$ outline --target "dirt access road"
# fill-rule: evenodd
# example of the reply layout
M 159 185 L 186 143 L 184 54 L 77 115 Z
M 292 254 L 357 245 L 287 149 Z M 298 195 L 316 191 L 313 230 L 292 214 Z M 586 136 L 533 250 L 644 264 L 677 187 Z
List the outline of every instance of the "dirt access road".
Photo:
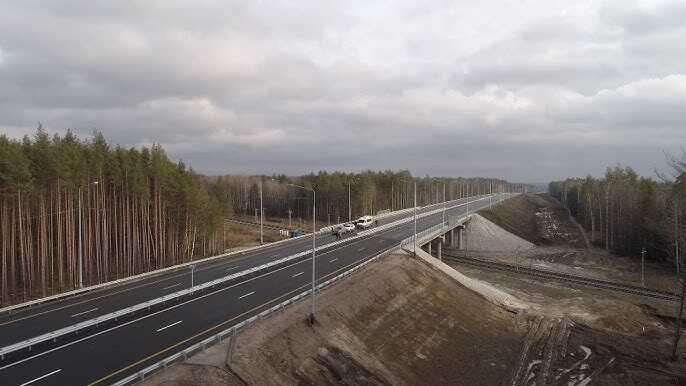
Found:
M 567 210 L 558 202 L 546 194 L 527 194 L 506 201 L 491 210 L 483 210 L 478 213 L 503 229 L 533 244 L 529 247 L 520 246 L 517 255 L 523 265 L 532 265 L 554 270 L 593 277 L 635 285 L 641 285 L 641 256 L 618 256 L 596 247 L 589 248 L 580 227 L 570 220 Z M 647 261 L 645 267 L 645 286 L 678 293 L 681 287 L 673 269 L 666 264 Z M 482 245 L 473 245 L 472 255 L 478 257 L 488 257 L 512 263 L 515 255 L 514 250 L 503 253 L 488 241 Z
M 520 374 L 515 377 L 515 384 L 526 384 L 528 378 L 538 384 L 674 384 L 683 383 L 683 358 L 675 363 L 670 358 L 679 304 L 579 286 L 571 286 L 566 283 L 474 267 L 464 264 L 450 263 L 465 274 L 488 282 L 530 304 L 530 329 L 524 342 L 519 364 Z M 509 200 L 503 205 L 480 213 L 485 217 L 475 216 L 468 234 L 469 246 L 466 252 L 469 256 L 550 269 L 618 281 L 635 282 L 637 265 L 630 258 L 613 256 L 597 250 L 589 250 L 577 226 L 569 220 L 568 213 L 549 197 L 530 195 Z M 674 289 L 668 273 L 658 266 L 650 268 L 651 283 L 663 282 L 663 287 Z M 686 345 L 682 342 L 679 351 L 684 352 Z M 445 252 L 463 254 L 465 250 Z M 518 232 L 516 236 L 505 229 Z

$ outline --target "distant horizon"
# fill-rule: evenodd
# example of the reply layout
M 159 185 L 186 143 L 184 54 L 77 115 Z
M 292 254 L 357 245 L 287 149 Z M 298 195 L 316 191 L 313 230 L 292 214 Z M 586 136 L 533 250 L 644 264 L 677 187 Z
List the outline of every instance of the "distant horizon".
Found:
M 416 173 L 407 167 L 361 168 L 350 170 L 334 167 L 325 169 L 321 168 L 314 170 L 289 173 L 276 170 L 269 172 L 237 170 L 233 171 L 229 170 L 208 173 L 197 168 L 187 159 L 178 157 L 163 144 L 154 141 L 146 143 L 139 143 L 128 145 L 114 142 L 110 144 L 111 139 L 106 132 L 99 130 L 91 130 L 85 133 L 80 130 L 71 128 L 60 130 L 52 130 L 45 127 L 41 128 L 51 137 L 57 135 L 64 136 L 69 130 L 81 140 L 90 140 L 96 132 L 101 133 L 111 146 L 120 146 L 124 148 L 136 148 L 151 147 L 160 144 L 171 159 L 177 162 L 182 162 L 199 174 L 209 177 L 215 177 L 232 175 L 237 176 L 257 176 L 262 175 L 267 176 L 284 174 L 289 177 L 298 177 L 314 173 L 324 172 L 331 173 L 339 172 L 344 173 L 360 173 L 366 171 L 378 172 L 388 170 L 396 172 L 408 170 L 413 177 L 422 177 L 426 175 L 436 178 L 490 178 L 504 180 L 508 182 L 522 184 L 547 186 L 550 182 L 561 181 L 570 178 L 583 178 L 587 176 L 596 177 L 604 177 L 606 168 L 623 167 L 629 167 L 642 177 L 647 178 L 658 179 L 654 169 L 649 175 L 645 175 L 631 165 L 616 164 L 609 165 L 597 174 L 588 173 L 581 175 L 573 175 L 561 176 L 545 182 L 528 182 L 520 180 L 509 179 L 505 176 L 479 175 L 470 174 L 458 175 L 444 175 L 428 173 Z M 32 139 L 38 128 L 34 128 L 32 132 L 26 133 L 20 136 L 7 136 L 18 140 L 26 136 Z M 679 153 L 671 154 L 678 157 L 685 155 L 682 148 Z M 660 153 L 664 159 L 664 152 Z
M 646 178 L 664 166 L 662 151 L 677 154 L 686 140 L 686 73 L 682 64 L 686 53 L 686 3 L 674 0 L 644 1 L 538 1 L 505 3 L 489 0 L 473 3 L 440 2 L 428 4 L 411 0 L 399 3 L 373 3 L 358 1 L 329 4 L 309 1 L 232 4 L 175 2 L 109 5 L 74 2 L 7 2 L 0 5 L 0 129 L 13 138 L 32 133 L 39 121 L 52 131 L 70 127 L 82 136 L 95 129 L 104 131 L 112 141 L 129 147 L 158 141 L 175 159 L 182 159 L 204 174 L 277 172 L 297 175 L 316 169 L 380 170 L 403 165 L 418 174 L 499 176 L 514 180 L 558 180 L 569 176 L 602 175 L 607 166 L 628 165 Z

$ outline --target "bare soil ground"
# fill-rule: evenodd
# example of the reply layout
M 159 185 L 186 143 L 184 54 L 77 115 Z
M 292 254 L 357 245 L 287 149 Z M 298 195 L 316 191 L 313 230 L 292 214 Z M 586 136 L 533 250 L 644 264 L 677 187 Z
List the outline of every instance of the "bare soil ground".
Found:
M 226 221 L 224 226 L 227 243 L 227 251 L 229 252 L 242 249 L 260 244 L 260 229 L 259 225 L 234 223 L 236 222 Z M 310 221 L 301 221 L 298 219 L 292 219 L 290 228 L 289 223 L 287 218 L 269 217 L 264 219 L 263 239 L 265 243 L 282 240 L 284 237 L 280 235 L 278 230 L 271 228 L 274 227 L 281 229 L 300 229 L 303 233 L 311 232 L 312 227 Z M 255 223 L 255 217 L 253 216 L 233 216 L 232 219 Z
M 464 288 L 441 273 L 404 254 L 387 257 L 321 293 L 319 300 L 318 322 L 312 328 L 305 320 L 309 305 L 307 301 L 288 308 L 285 312 L 257 323 L 239 335 L 230 364 L 234 378 L 228 373 L 220 374 L 216 384 L 291 385 L 494 385 L 511 377 L 511 369 L 520 354 L 522 340 L 527 331 L 527 321 L 488 302 L 477 294 Z M 181 385 L 201 379 L 194 367 L 173 366 L 165 372 L 151 378 L 147 385 Z M 225 364 L 227 345 L 218 345 L 207 350 L 202 360 L 213 370 Z
M 683 359 L 673 364 L 670 358 L 679 304 L 584 287 L 571 287 L 567 284 L 477 268 L 459 264 L 452 264 L 457 269 L 471 277 L 486 281 L 528 303 L 532 307 L 526 315 L 521 315 L 530 322 L 529 332 L 523 342 L 519 363 L 513 367 L 513 384 L 562 385 L 576 385 L 593 380 L 593 384 L 660 384 L 683 384 L 686 380 L 685 365 Z M 680 353 L 686 351 L 686 343 L 680 343 Z
M 679 304 L 585 287 L 575 287 L 565 283 L 450 263 L 457 269 L 469 276 L 485 281 L 531 304 L 529 332 L 524 342 L 519 364 L 514 369 L 513 384 L 600 384 L 604 385 L 645 384 L 682 384 L 686 382 L 683 358 L 674 363 L 670 359 Z M 507 236 L 508 232 L 482 217 L 476 216 L 467 235 L 474 240 L 466 251 L 468 255 L 512 263 L 516 261 L 525 266 L 530 265 L 613 280 L 636 283 L 636 264 L 631 258 L 614 256 L 588 248 L 577 226 L 569 220 L 567 212 L 554 208 L 560 204 L 543 196 L 528 196 L 511 200 L 500 207 L 493 208 L 487 216 L 509 227 L 521 229 L 518 234 L 540 244 L 529 249 L 520 241 Z M 675 284 L 660 267 L 649 267 L 646 272 L 646 283 L 657 287 L 674 289 Z M 522 214 L 526 206 L 539 215 L 527 216 Z M 679 350 L 682 355 L 686 346 L 682 340 Z M 448 249 L 446 253 L 466 253 Z M 510 240 L 509 245 L 503 246 L 503 240 Z
M 292 218 L 289 226 L 288 218 L 265 216 L 264 221 L 265 226 L 277 227 L 283 229 L 300 229 L 307 232 L 310 232 L 312 227 L 311 218 L 299 219 L 301 218 Z M 259 217 L 251 216 L 235 215 L 230 218 L 259 224 Z M 318 226 L 326 226 L 325 222 L 321 223 L 318 220 Z
M 532 249 L 520 248 L 517 257 L 522 264 L 621 282 L 634 285 L 641 285 L 641 257 L 615 255 L 596 247 L 589 248 L 579 227 L 570 220 L 567 210 L 547 194 L 528 194 L 513 198 L 491 209 L 483 210 L 478 213 L 505 230 L 537 245 Z M 680 284 L 672 270 L 664 264 L 646 260 L 644 282 L 646 287 L 671 291 L 676 293 L 680 291 Z M 500 253 L 474 248 L 469 248 L 474 250 L 470 254 L 474 256 L 488 257 L 513 263 L 515 254 Z M 473 230 L 478 233 L 484 230 Z
M 227 243 L 227 249 L 231 251 L 260 244 L 260 230 L 259 226 L 246 225 L 232 222 L 225 222 L 224 226 Z M 263 237 L 265 243 L 281 240 L 285 238 L 279 235 L 278 231 L 271 229 L 264 229 Z

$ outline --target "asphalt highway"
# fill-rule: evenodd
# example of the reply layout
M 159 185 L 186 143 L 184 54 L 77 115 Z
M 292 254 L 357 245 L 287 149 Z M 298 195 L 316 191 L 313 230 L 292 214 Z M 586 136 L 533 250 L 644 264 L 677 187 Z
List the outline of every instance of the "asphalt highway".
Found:
M 85 293 L 80 295 L 0 315 L 0 347 L 2 347 L 109 313 L 186 288 L 191 287 L 191 273 L 188 267 L 124 284 Z M 257 266 L 310 249 L 312 244 L 310 235 L 298 239 L 290 240 L 274 245 L 223 258 L 197 263 L 193 276 L 193 284 L 197 285 Z M 379 220 L 379 226 L 413 215 L 412 213 L 403 213 L 389 216 Z M 317 247 L 323 247 L 337 240 L 332 235 L 317 235 Z M 419 209 L 418 214 L 436 209 L 436 205 Z M 455 205 L 466 201 L 457 199 L 446 204 Z
M 77 334 L 9 355 L 0 362 L 0 385 L 50 384 L 61 385 L 110 384 L 218 332 L 223 330 L 307 289 L 311 284 L 311 258 L 307 257 L 246 277 L 239 278 L 220 287 L 126 318 L 83 331 Z M 92 292 L 18 312 L 5 318 L 0 327 L 0 347 L 176 291 L 190 285 L 190 274 L 187 270 L 166 273 L 124 285 Z M 334 246 L 325 247 L 335 240 L 331 235 L 317 236 L 317 281 L 324 281 L 397 244 L 403 239 L 412 235 L 413 225 L 412 221 Z M 193 281 L 195 285 L 310 249 L 312 239 L 308 236 L 233 256 L 197 264 Z M 418 232 L 441 222 L 441 212 L 418 220 Z M 475 210 L 489 204 L 489 198 L 471 198 L 470 209 Z M 411 212 L 387 217 L 382 224 L 413 216 Z M 448 216 L 466 213 L 466 204 L 448 210 Z M 451 206 L 463 204 L 466 200 L 458 200 L 447 204 Z M 421 208 L 420 212 L 438 209 L 440 205 L 429 208 Z

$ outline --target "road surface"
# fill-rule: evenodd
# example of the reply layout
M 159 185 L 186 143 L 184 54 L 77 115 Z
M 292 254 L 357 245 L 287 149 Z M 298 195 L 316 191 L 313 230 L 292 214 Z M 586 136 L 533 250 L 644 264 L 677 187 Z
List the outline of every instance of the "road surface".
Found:
M 290 263 L 235 280 L 214 289 L 198 293 L 191 297 L 82 331 L 76 334 L 9 355 L 0 362 L 1 385 L 69 385 L 110 384 L 258 313 L 309 288 L 311 284 L 311 256 Z M 0 347 L 176 291 L 190 285 L 190 272 L 179 270 L 124 285 L 89 293 L 18 312 L 0 322 Z M 412 235 L 414 225 L 412 221 L 337 245 L 326 247 L 336 239 L 329 235 L 317 236 L 317 282 L 324 281 L 399 243 L 403 239 Z M 311 235 L 294 240 L 248 252 L 241 255 L 197 264 L 194 276 L 195 285 L 307 250 L 311 247 Z M 417 226 L 418 232 L 441 222 L 442 214 L 438 213 L 420 219 Z M 470 198 L 470 211 L 488 205 L 489 198 Z M 413 216 L 411 212 L 385 218 L 382 224 Z M 457 215 L 466 213 L 466 204 L 447 211 L 448 215 Z M 451 202 L 452 206 L 466 203 L 464 199 Z M 439 208 L 435 206 L 421 212 Z

